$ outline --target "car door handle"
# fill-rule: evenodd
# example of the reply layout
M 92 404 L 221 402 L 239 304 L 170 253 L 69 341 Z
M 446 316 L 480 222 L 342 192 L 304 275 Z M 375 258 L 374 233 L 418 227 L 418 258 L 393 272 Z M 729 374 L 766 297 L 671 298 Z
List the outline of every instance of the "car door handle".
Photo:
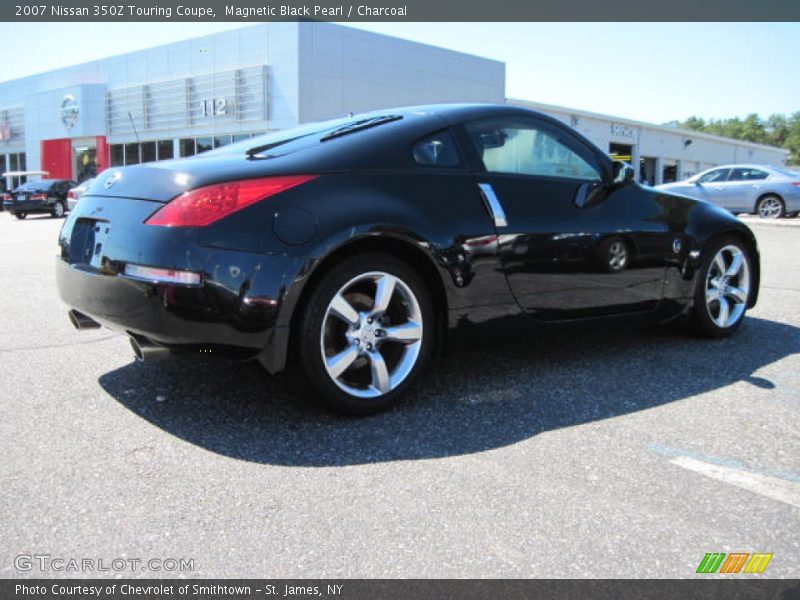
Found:
M 716 192 L 717 191 L 721 191 L 724 189 L 720 186 L 718 186 L 714 188 Z
M 481 194 L 492 217 L 496 227 L 507 227 L 507 220 L 504 210 L 491 185 L 487 183 L 478 183 Z

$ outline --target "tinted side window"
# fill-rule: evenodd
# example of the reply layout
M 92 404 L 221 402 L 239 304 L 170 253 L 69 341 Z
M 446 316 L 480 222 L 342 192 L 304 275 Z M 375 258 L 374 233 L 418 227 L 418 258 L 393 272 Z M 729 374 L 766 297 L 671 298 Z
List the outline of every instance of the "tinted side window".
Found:
M 716 169 L 707 173 L 699 178 L 698 180 L 700 183 L 704 183 L 721 182 L 726 181 L 730 169 Z
M 438 167 L 456 167 L 460 165 L 460 158 L 452 135 L 447 131 L 442 131 L 416 142 L 413 146 L 412 150 L 413 158 L 416 164 L 421 166 Z
M 468 124 L 467 129 L 478 153 L 482 159 L 486 170 L 490 172 L 555 177 L 581 180 L 600 181 L 602 178 L 598 170 L 572 149 L 553 135 L 538 128 L 535 125 L 520 121 L 495 119 Z
M 767 178 L 769 174 L 763 170 L 750 168 L 734 168 L 729 178 L 729 181 L 752 181 L 763 180 Z

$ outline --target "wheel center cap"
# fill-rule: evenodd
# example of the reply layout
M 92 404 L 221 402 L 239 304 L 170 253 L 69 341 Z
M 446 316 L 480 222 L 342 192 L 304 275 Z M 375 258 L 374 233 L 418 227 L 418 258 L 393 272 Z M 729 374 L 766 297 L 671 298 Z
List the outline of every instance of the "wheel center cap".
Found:
M 372 343 L 375 337 L 375 333 L 374 328 L 370 325 L 365 325 L 362 329 L 361 334 L 361 338 L 364 343 Z

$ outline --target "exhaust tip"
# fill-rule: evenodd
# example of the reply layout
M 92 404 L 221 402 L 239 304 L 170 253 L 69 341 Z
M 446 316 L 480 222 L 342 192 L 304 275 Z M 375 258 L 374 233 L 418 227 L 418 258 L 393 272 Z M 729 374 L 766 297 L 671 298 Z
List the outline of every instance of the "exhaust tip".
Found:
M 152 342 L 148 339 L 140 336 L 130 335 L 129 340 L 135 359 L 140 362 L 163 359 L 169 357 L 171 353 L 170 349 L 164 346 Z
M 99 329 L 101 325 L 86 315 L 73 309 L 68 312 L 68 316 L 73 326 L 78 330 Z
M 132 337 L 129 338 L 130 343 L 135 359 L 140 362 L 144 362 L 144 353 L 140 345 L 136 339 Z

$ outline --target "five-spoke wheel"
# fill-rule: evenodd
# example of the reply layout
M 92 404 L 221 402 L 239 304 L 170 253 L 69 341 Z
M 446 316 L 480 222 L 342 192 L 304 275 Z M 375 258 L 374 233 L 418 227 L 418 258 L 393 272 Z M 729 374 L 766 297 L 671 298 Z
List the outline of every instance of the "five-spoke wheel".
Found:
M 748 304 L 751 287 L 751 268 L 747 248 L 737 239 L 725 239 L 710 248 L 702 270 L 698 277 L 697 288 L 695 299 L 695 322 L 700 332 L 715 337 L 722 337 L 728 335 L 741 323 Z
M 309 309 L 304 319 L 299 356 L 309 383 L 320 399 L 337 409 L 352 413 L 366 414 L 383 410 L 394 402 L 413 381 L 428 361 L 434 341 L 433 311 L 429 293 L 420 275 L 407 265 L 387 255 L 371 254 L 351 258 L 337 265 L 318 282 L 309 300 Z
M 776 219 L 784 216 L 785 208 L 783 202 L 779 197 L 773 195 L 769 195 L 759 199 L 757 206 L 757 212 L 760 218 L 767 219 Z
M 359 397 L 376 397 L 390 392 L 403 382 L 417 361 L 423 338 L 422 317 L 418 300 L 407 284 L 396 276 L 383 272 L 368 272 L 351 279 L 331 299 L 326 312 L 320 337 L 321 351 L 327 373 L 336 384 L 348 394 Z

